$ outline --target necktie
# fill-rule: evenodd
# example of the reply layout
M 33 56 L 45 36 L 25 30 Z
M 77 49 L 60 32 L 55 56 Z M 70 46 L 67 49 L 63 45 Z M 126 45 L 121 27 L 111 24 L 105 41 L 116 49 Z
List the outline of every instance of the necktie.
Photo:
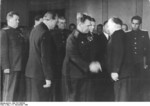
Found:
M 108 37 L 108 41 L 109 41 L 111 37 L 109 35 Z

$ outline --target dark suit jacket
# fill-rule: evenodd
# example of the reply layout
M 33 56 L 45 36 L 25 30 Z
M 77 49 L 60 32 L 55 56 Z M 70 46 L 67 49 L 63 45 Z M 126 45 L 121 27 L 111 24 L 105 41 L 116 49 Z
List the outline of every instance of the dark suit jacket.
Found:
M 117 30 L 119 31 L 115 31 L 111 37 L 111 38 L 108 43 L 107 50 L 107 64 L 109 72 L 115 72 L 119 73 L 121 70 L 121 69 L 123 62 L 124 56 L 124 52 L 125 46 L 124 48 L 124 43 L 125 39 L 124 41 L 125 33 L 121 30 Z
M 24 38 L 20 35 L 19 31 L 10 27 L 6 27 L 8 28 L 2 29 L 1 34 L 1 57 L 2 65 L 2 69 L 10 69 L 10 71 L 21 71 L 22 69 L 22 62 L 23 52 Z
M 50 55 L 48 51 L 50 51 L 46 48 L 49 46 L 45 44 L 46 40 L 46 36 L 49 36 L 50 34 L 50 32 L 47 27 L 44 23 L 42 23 L 40 24 L 31 31 L 31 33 L 29 43 L 30 47 L 29 45 L 29 57 L 26 68 L 26 72 L 25 73 L 27 77 L 37 79 L 43 80 L 48 79 L 52 79 L 52 70 L 51 65 L 49 61 L 49 55 Z
M 146 64 L 150 66 L 150 38 L 149 40 L 148 32 L 147 31 L 143 31 L 139 30 L 137 31 L 133 31 L 127 32 L 125 45 L 126 49 L 125 47 L 125 57 L 124 62 L 122 68 L 121 76 L 125 76 L 123 77 L 130 76 L 136 76 L 140 71 L 134 69 L 134 66 L 138 64 L 139 68 L 139 70 L 144 69 L 144 64 Z M 144 61 L 144 56 L 146 59 L 146 61 Z
M 107 45 L 109 40 L 108 40 L 104 34 L 105 33 L 100 33 L 102 34 L 98 36 L 100 36 L 99 39 L 100 44 L 98 45 L 101 45 L 101 50 L 102 48 L 101 53 L 103 54 L 101 54 L 103 59 L 101 60 L 103 60 L 102 65 L 102 67 L 106 69 L 107 65 Z

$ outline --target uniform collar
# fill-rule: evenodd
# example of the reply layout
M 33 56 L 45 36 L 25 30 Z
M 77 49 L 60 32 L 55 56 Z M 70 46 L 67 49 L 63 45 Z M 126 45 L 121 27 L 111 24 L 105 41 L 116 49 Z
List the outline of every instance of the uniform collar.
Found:
M 14 30 L 18 28 L 14 28 L 10 26 L 7 26 L 6 29 L 13 29 Z
M 132 30 L 132 32 L 137 33 L 141 31 L 140 29 L 136 30 Z

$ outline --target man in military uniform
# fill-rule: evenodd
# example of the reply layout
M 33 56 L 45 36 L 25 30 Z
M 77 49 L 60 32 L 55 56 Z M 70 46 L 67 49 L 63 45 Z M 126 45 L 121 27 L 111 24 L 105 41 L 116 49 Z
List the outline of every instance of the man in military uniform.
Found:
M 97 27 L 97 34 L 100 35 L 103 33 L 103 25 L 102 24 L 98 24 Z
M 3 101 L 17 101 L 21 98 L 17 98 L 21 95 L 18 93 L 20 80 L 22 69 L 23 48 L 24 40 L 20 33 L 19 32 L 16 28 L 18 27 L 19 23 L 19 16 L 16 12 L 12 11 L 8 13 L 6 19 L 7 17 L 7 23 L 8 27 L 3 29 L 2 28 L 1 35 L 1 57 L 2 67 L 1 65 L 3 72 L 4 77 L 3 86 Z
M 63 17 L 59 17 L 57 27 L 58 25 L 58 29 L 55 29 L 52 34 L 52 36 L 55 54 L 54 53 L 55 58 L 54 56 L 55 64 L 55 66 L 56 64 L 54 73 L 55 89 L 55 98 L 56 102 L 58 99 L 58 101 L 62 100 L 61 88 L 62 70 L 62 66 L 65 55 L 66 49 L 66 41 L 70 33 L 70 31 L 66 29 L 66 19 Z
M 63 88 L 64 100 L 67 101 L 86 101 L 88 100 L 89 88 L 90 88 L 88 84 L 89 84 L 89 74 L 92 73 L 98 73 L 101 69 L 100 62 L 99 64 L 98 58 L 93 57 L 94 59 L 90 58 L 92 57 L 91 52 L 96 53 L 92 51 L 91 50 L 91 44 L 93 41 L 93 37 L 89 36 L 88 31 L 89 33 L 89 27 L 91 24 L 91 17 L 83 14 L 79 17 L 78 16 L 78 21 L 77 30 L 76 30 L 68 37 L 67 41 L 66 50 L 66 54 L 63 66 L 63 85 L 62 83 Z
M 131 20 L 132 31 L 128 32 L 126 38 L 126 50 L 125 65 L 124 69 L 126 70 L 126 75 L 130 76 L 131 78 L 132 89 L 131 90 L 132 94 L 130 100 L 136 101 L 145 100 L 150 100 L 150 91 L 147 89 L 150 89 L 149 85 L 150 81 L 150 73 L 148 69 L 150 68 L 150 40 L 147 31 L 144 31 L 140 30 L 140 26 L 142 22 L 142 21 L 141 17 L 137 16 L 133 16 Z
M 76 29 L 76 25 L 73 23 L 72 22 L 69 26 L 70 33 L 71 33 Z

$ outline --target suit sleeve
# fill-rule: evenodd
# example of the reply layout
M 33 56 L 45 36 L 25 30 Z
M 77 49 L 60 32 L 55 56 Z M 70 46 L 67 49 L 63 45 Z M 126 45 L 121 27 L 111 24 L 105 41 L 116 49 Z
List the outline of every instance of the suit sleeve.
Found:
M 72 35 L 71 34 L 67 40 L 66 51 L 66 52 L 69 57 L 71 62 L 72 62 L 80 69 L 84 72 L 87 72 L 89 68 L 89 64 L 91 64 L 82 59 L 82 57 L 80 55 L 79 49 L 78 45 L 77 38 L 76 38 Z
M 120 70 L 120 66 L 121 68 L 123 58 L 124 50 L 124 46 L 123 41 L 124 43 L 123 39 L 123 35 L 117 32 L 118 33 L 114 33 L 114 35 L 112 39 L 112 58 L 111 56 L 112 60 L 111 62 L 112 66 L 112 72 L 117 72 L 117 74 Z
M 2 67 L 3 71 L 5 69 L 10 69 L 10 65 L 9 56 L 9 44 L 8 37 L 6 33 L 6 31 L 2 30 L 1 33 L 1 55 L 2 63 Z
M 49 61 L 49 54 L 50 56 L 49 52 L 50 53 L 48 49 L 49 44 L 48 46 L 47 43 L 46 35 L 50 33 L 45 33 L 41 40 L 41 59 L 43 71 L 45 78 L 45 79 L 50 80 L 52 79 L 52 68 L 50 63 L 49 65 L 50 61 L 49 63 L 50 59 Z
M 145 48 L 146 46 L 145 50 L 146 49 L 145 53 L 146 57 L 146 64 L 149 65 L 150 68 L 150 39 L 147 31 L 146 33 L 146 34 L 145 38 L 146 36 L 145 41 Z

